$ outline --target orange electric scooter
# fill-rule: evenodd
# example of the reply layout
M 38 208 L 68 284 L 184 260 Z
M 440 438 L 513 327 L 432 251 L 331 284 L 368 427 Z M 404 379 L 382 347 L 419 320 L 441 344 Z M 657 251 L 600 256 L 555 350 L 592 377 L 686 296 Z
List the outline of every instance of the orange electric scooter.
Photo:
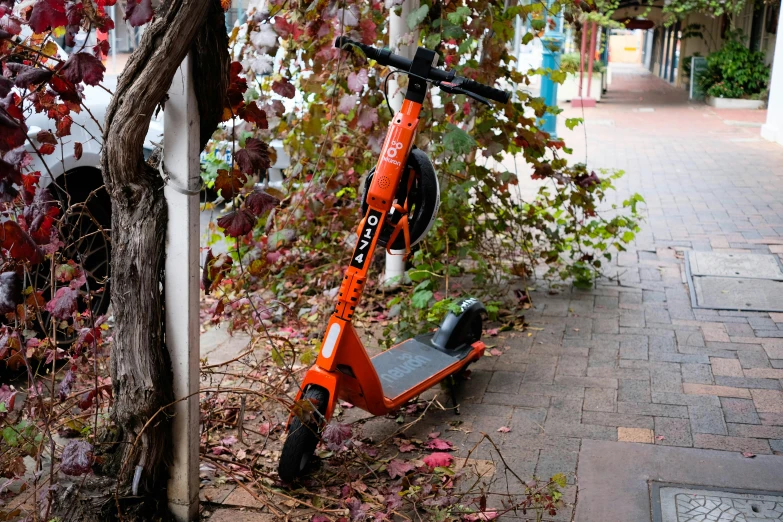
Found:
M 393 118 L 376 167 L 367 176 L 362 205 L 363 217 L 358 228 L 358 240 L 339 292 L 336 308 L 329 321 L 319 356 L 304 378 L 296 402 L 309 401 L 312 407 L 289 418 L 288 433 L 281 455 L 278 470 L 281 479 L 288 483 L 304 474 L 320 438 L 321 429 L 330 418 L 337 400 L 342 399 L 375 415 L 383 415 L 395 410 L 430 387 L 460 372 L 483 355 L 485 347 L 481 341 L 483 305 L 473 297 L 459 302 L 460 313 L 449 313 L 437 331 L 407 340 L 372 358 L 368 356 L 351 322 L 367 279 L 369 262 L 376 245 L 408 250 L 424 237 L 434 221 L 439 201 L 439 191 L 434 169 L 425 154 L 413 146 L 420 111 L 430 83 L 451 94 L 463 94 L 489 105 L 488 98 L 501 103 L 507 103 L 511 94 L 478 83 L 437 68 L 438 56 L 434 51 L 419 47 L 412 61 L 394 54 L 387 49 L 378 49 L 340 36 L 334 45 L 341 49 L 349 44 L 360 48 L 366 56 L 409 76 L 409 82 L 402 108 Z

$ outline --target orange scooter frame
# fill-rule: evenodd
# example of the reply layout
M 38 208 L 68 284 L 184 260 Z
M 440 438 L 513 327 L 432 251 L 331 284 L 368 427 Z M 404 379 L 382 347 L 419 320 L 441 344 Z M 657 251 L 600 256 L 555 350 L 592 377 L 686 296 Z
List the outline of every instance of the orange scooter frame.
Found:
M 355 310 L 359 303 L 367 278 L 371 258 L 386 217 L 394 202 L 396 192 L 413 144 L 422 104 L 405 98 L 401 109 L 391 122 L 367 197 L 369 208 L 358 228 L 358 240 L 338 294 L 336 308 L 328 324 L 320 353 L 315 364 L 306 374 L 297 397 L 298 401 L 309 385 L 317 385 L 330 393 L 325 415 L 327 420 L 331 417 L 336 399 L 341 399 L 375 415 L 384 415 L 399 408 L 411 399 L 481 357 L 484 351 L 484 344 L 479 341 L 472 344 L 472 352 L 469 356 L 459 359 L 397 396 L 387 397 L 372 361 L 361 342 L 351 322 Z

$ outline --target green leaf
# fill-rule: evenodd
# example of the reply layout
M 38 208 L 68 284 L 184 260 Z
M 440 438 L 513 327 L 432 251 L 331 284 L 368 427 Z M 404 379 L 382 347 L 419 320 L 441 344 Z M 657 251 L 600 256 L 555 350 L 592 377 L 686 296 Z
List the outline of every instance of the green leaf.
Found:
M 544 29 L 546 24 L 544 19 L 535 19 L 530 22 L 532 28 L 537 31 L 540 31 Z
M 425 4 L 410 13 L 407 18 L 407 23 L 410 30 L 414 30 L 426 17 L 429 10 L 429 6 Z
M 447 150 L 452 151 L 457 154 L 468 154 L 476 145 L 475 140 L 466 132 L 453 124 L 449 124 L 447 133 L 443 136 L 443 143 Z
M 566 127 L 570 130 L 572 130 L 577 126 L 582 123 L 583 123 L 583 119 L 581 118 L 566 118 L 565 123 Z
M 524 34 L 521 40 L 522 44 L 525 45 L 529 44 L 534 38 L 535 37 L 534 33 L 529 32 Z
M 471 9 L 465 6 L 459 6 L 456 11 L 448 14 L 447 18 L 452 24 L 457 25 L 462 25 L 467 19 L 467 18 L 471 13 Z
M 430 299 L 433 297 L 433 292 L 426 290 L 414 293 L 411 300 L 412 304 L 415 308 L 422 309 L 426 308 L 429 304 Z
M 555 82 L 559 84 L 561 84 L 565 81 L 567 77 L 567 73 L 565 71 L 559 70 L 554 70 L 549 73 L 549 76 L 553 82 Z
M 425 40 L 425 46 L 429 49 L 433 49 L 437 47 L 441 42 L 441 37 L 439 33 L 434 33 L 427 36 Z

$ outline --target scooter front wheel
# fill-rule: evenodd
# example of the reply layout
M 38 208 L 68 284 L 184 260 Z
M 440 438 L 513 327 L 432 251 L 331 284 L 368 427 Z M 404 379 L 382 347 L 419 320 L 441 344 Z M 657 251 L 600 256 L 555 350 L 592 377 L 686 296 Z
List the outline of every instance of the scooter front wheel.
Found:
M 278 476 L 285 482 L 291 482 L 304 475 L 319 441 L 329 399 L 329 394 L 325 389 L 315 386 L 309 386 L 302 399 L 308 401 L 314 406 L 309 418 L 305 423 L 298 416 L 293 418 L 289 424 L 287 437 L 281 455 L 278 468 Z

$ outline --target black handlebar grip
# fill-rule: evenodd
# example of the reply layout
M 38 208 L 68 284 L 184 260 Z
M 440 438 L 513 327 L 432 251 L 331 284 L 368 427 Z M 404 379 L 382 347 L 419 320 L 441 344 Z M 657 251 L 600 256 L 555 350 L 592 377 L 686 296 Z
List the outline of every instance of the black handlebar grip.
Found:
M 463 89 L 474 93 L 485 98 L 493 100 L 503 104 L 507 103 L 511 97 L 511 93 L 481 84 L 472 80 L 467 79 L 463 79 L 463 81 L 457 84 L 457 85 Z

